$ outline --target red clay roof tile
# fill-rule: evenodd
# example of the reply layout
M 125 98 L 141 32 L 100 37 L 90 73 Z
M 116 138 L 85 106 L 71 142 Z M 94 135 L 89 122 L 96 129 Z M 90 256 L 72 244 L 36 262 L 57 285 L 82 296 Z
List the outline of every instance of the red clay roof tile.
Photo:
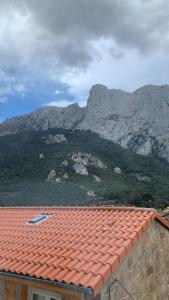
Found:
M 0 270 L 12 272 L 29 276 L 35 276 L 39 278 L 62 282 L 69 284 L 73 284 L 92 288 L 95 294 L 99 293 L 104 284 L 112 273 L 116 270 L 119 264 L 125 257 L 135 244 L 139 238 L 155 218 L 169 229 L 169 222 L 165 220 L 153 210 L 140 209 L 124 207 L 86 207 L 82 208 L 78 207 L 74 208 L 67 207 L 26 207 L 14 208 L 0 208 L 0 233 L 1 237 L 0 244 Z M 48 214 L 49 218 L 38 224 L 31 225 L 27 222 L 38 214 Z

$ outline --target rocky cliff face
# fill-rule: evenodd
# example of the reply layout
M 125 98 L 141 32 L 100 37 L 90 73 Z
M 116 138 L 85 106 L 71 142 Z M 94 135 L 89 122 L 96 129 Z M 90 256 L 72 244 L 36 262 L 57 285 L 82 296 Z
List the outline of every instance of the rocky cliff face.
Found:
M 49 128 L 62 128 L 71 129 L 75 128 L 87 130 L 89 129 L 97 133 L 104 138 L 109 139 L 119 144 L 125 148 L 129 148 L 140 154 L 147 155 L 152 155 L 165 158 L 169 161 L 169 85 L 157 86 L 148 85 L 140 88 L 132 93 L 125 92 L 121 90 L 110 90 L 102 85 L 95 85 L 91 90 L 86 108 L 81 108 L 76 104 L 71 105 L 66 108 L 56 108 L 56 107 L 41 109 L 31 114 L 8 120 L 0 125 L 0 136 L 10 134 L 25 130 L 45 130 Z
M 104 138 L 112 140 L 117 143 L 126 148 L 130 148 L 140 154 L 157 156 L 169 159 L 169 86 L 151 86 L 151 85 L 140 88 L 133 93 L 128 93 L 121 90 L 108 90 L 105 86 L 97 85 L 91 89 L 84 120 L 77 126 L 81 129 L 90 129 L 98 133 Z
M 21 131 L 28 130 L 46 130 L 50 128 L 56 128 L 71 129 L 77 126 L 77 124 L 83 120 L 84 116 L 85 109 L 84 108 L 80 108 L 78 104 L 77 103 L 70 105 L 67 107 L 61 108 L 63 107 L 51 107 L 43 109 L 40 109 L 30 114 L 29 114 L 6 120 L 5 122 L 0 125 L 0 136 L 4 136 L 4 135 L 17 133 Z

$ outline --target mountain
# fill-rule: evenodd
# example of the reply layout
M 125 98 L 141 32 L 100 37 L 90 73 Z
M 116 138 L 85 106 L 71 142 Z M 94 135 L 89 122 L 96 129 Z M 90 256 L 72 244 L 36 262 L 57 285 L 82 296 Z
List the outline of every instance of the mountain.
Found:
M 125 149 L 109 140 L 104 139 L 95 134 L 90 131 L 55 128 L 43 131 L 39 130 L 19 131 L 18 133 L 6 135 L 0 137 L 0 205 L 71 205 L 112 204 L 117 203 L 141 206 L 163 208 L 169 205 L 169 164 L 165 160 L 161 160 L 145 157 Z
M 100 136 L 119 144 L 121 146 L 132 150 L 139 154 L 162 158 L 169 160 L 169 85 L 156 86 L 150 85 L 145 86 L 138 89 L 132 93 L 126 92 L 121 90 L 109 89 L 102 85 L 94 85 L 91 90 L 86 108 L 80 108 L 77 104 L 73 104 L 65 108 L 59 108 L 53 107 L 40 109 L 30 114 L 23 116 L 7 120 L 0 126 L 0 136 L 21 132 L 25 130 L 46 130 L 52 128 L 74 129 L 89 130 L 99 134 Z
M 50 128 L 58 128 L 71 129 L 77 127 L 78 123 L 82 121 L 84 117 L 85 113 L 85 108 L 80 108 L 78 104 L 75 103 L 63 108 L 61 107 L 52 107 L 41 109 L 39 109 L 32 113 L 21 116 L 8 119 L 0 125 L 0 136 L 12 134 L 20 132 L 32 130 L 38 131 L 39 130 L 46 130 Z
M 108 90 L 105 86 L 97 85 L 91 89 L 86 111 L 85 117 L 78 127 L 82 129 L 89 129 L 99 134 L 103 137 L 112 140 L 116 143 L 120 144 L 122 147 L 131 149 L 139 154 L 165 158 L 169 161 L 169 85 L 157 86 L 148 85 L 141 88 L 132 93 L 128 93 L 121 90 Z

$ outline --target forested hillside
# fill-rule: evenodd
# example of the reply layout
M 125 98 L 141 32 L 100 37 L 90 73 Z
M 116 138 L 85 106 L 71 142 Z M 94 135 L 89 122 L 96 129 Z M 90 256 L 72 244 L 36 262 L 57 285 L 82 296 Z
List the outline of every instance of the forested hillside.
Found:
M 90 131 L 58 129 L 51 129 L 47 131 L 29 131 L 0 137 L 0 205 L 73 205 L 110 204 L 115 203 L 145 206 L 150 207 L 165 208 L 169 203 L 169 164 L 163 160 L 158 160 L 138 155 L 130 151 L 124 149 L 110 141 L 101 138 Z

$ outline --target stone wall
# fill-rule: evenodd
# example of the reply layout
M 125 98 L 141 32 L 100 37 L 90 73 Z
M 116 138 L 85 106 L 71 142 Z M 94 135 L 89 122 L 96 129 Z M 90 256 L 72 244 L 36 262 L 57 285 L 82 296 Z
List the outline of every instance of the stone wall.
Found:
M 101 294 L 101 300 L 128 300 L 132 299 L 122 287 L 121 284 L 131 295 L 135 300 L 162 300 L 160 299 L 169 300 L 169 231 L 163 226 L 156 221 L 153 221 L 152 225 L 149 228 L 143 235 L 124 261 L 123 262 L 115 273 L 113 273 L 108 283 L 104 287 Z M 109 288 L 111 285 L 110 292 L 111 297 L 109 297 Z M 117 279 L 119 281 L 114 281 Z

